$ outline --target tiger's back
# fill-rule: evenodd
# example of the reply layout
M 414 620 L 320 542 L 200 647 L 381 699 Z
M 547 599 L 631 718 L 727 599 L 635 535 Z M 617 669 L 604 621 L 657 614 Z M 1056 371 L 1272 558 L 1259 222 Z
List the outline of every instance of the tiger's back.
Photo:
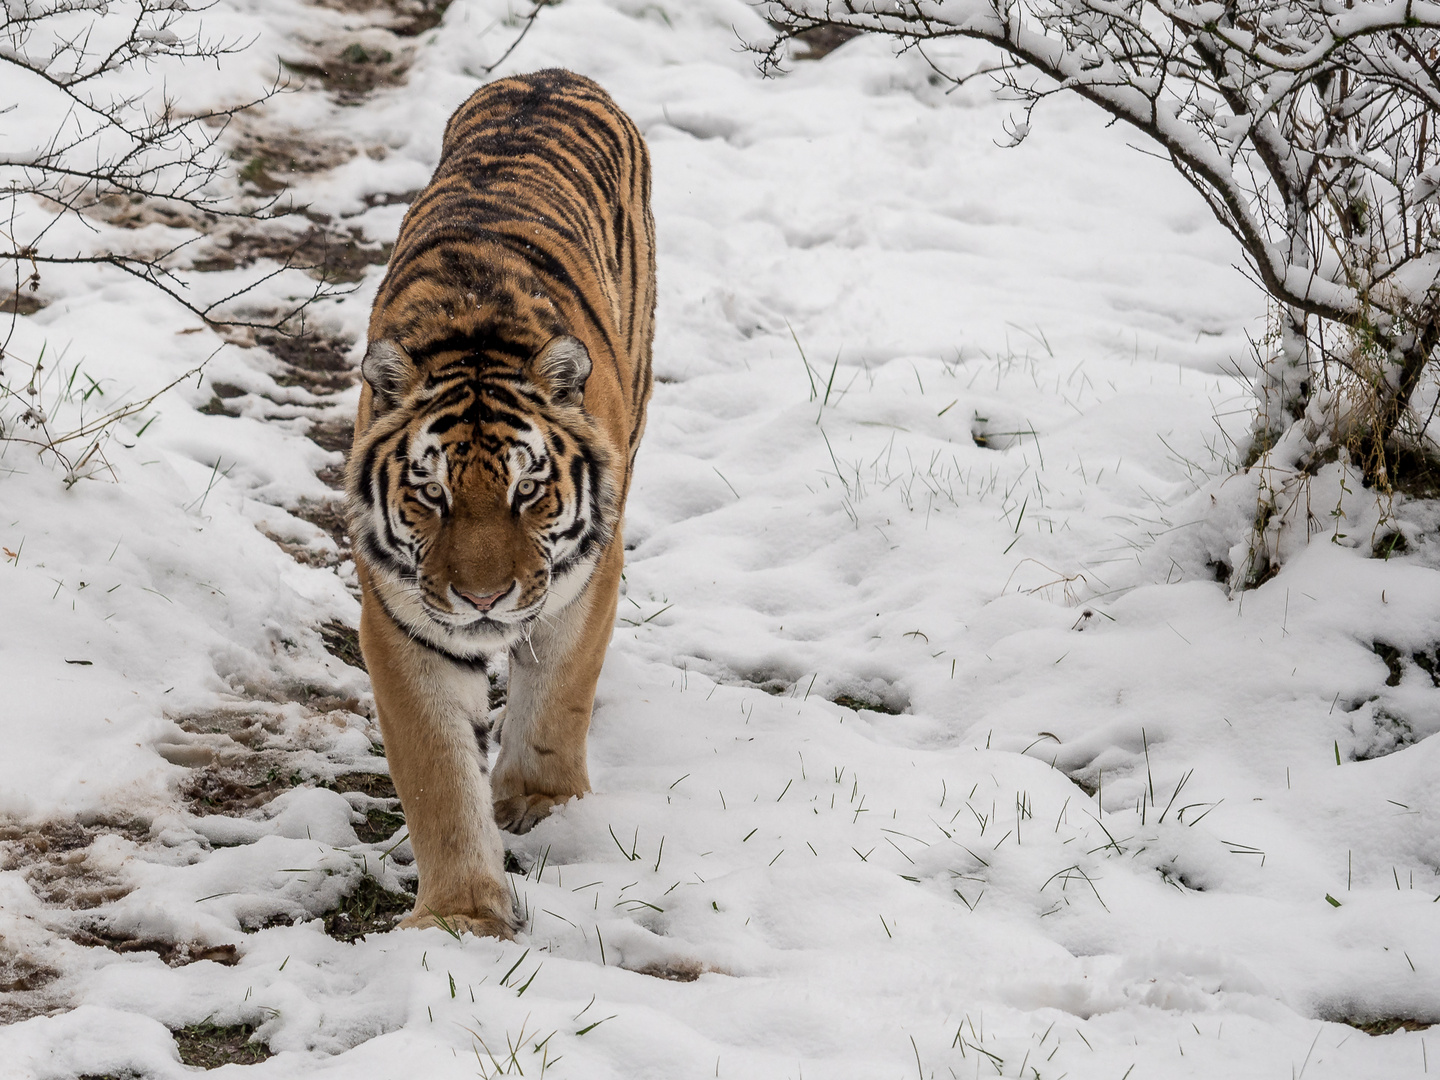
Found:
M 435 176 L 407 212 L 372 311 L 355 439 L 347 475 L 349 521 L 362 593 L 361 645 L 369 668 L 392 777 L 402 802 L 420 876 L 415 912 L 401 926 L 440 925 L 509 937 L 515 928 L 498 829 L 524 832 L 563 802 L 589 790 L 585 745 L 595 689 L 614 621 L 624 557 L 620 521 L 650 396 L 655 277 L 648 152 L 636 127 L 594 82 L 566 71 L 552 70 L 498 81 L 477 91 L 449 120 Z M 494 774 L 489 769 L 488 671 L 509 651 L 508 702 Z
M 436 355 L 504 328 L 511 342 L 534 351 L 564 327 L 588 346 L 595 367 L 585 391 L 596 415 L 625 423 L 623 442 L 632 456 L 641 436 L 652 383 L 651 364 L 655 298 L 654 224 L 650 211 L 649 154 L 637 128 L 596 83 L 570 72 L 553 69 L 489 84 L 465 102 L 448 121 L 439 164 L 429 185 L 407 211 L 372 313 L 369 340 L 396 339 L 414 359 Z

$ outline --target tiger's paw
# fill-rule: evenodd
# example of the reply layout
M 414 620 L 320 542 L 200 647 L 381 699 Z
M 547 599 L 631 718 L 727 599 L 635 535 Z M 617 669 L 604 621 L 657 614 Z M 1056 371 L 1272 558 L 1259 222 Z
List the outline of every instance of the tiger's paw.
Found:
M 498 799 L 494 803 L 495 819 L 500 828 L 513 834 L 522 834 L 527 832 L 556 808 L 576 796 L 570 795 L 556 796 L 533 794 L 514 796 Z
M 505 940 L 514 940 L 518 928 L 512 916 L 502 917 L 487 913 L 459 913 L 445 914 L 429 910 L 423 911 L 417 910 L 398 923 L 398 928 L 414 928 L 421 929 L 435 927 L 457 936 L 467 932 L 480 937 L 493 937 Z

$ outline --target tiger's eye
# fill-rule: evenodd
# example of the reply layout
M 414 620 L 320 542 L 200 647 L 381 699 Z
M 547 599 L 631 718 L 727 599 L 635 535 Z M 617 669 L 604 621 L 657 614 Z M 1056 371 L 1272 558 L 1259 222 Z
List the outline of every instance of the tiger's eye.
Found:
M 528 497 L 536 491 L 538 486 L 534 480 L 528 479 L 522 479 L 517 485 L 516 490 L 518 495 L 522 497 Z
M 423 490 L 425 495 L 433 501 L 439 502 L 443 499 L 444 489 L 440 483 L 432 481 L 424 485 Z

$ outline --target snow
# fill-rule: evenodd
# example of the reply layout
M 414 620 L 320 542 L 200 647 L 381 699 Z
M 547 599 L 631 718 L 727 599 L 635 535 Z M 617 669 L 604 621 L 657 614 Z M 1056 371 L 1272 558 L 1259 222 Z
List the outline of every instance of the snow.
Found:
M 739 0 L 570 0 L 546 10 L 496 75 L 560 63 L 598 79 L 639 122 L 654 154 L 660 277 L 655 396 L 626 520 L 627 586 L 598 695 L 589 751 L 594 792 L 506 844 L 525 871 L 510 876 L 527 927 L 515 943 L 406 930 L 336 941 L 322 920 L 368 873 L 389 889 L 414 888 L 404 831 L 359 842 L 371 796 L 312 783 L 383 769 L 365 676 L 324 650 L 321 626 L 356 623 L 353 568 L 301 510 L 332 495 L 315 474 L 340 460 L 305 437 L 310 424 L 353 411 L 355 388 L 329 396 L 283 383 L 276 360 L 241 336 L 228 343 L 151 289 L 103 269 L 45 270 L 46 308 L 19 320 L 3 368 L 12 383 L 45 348 L 52 380 L 79 366 L 115 402 L 149 394 L 214 355 L 208 366 L 123 425 L 104 450 L 112 472 L 65 487 L 64 470 L 11 443 L 3 461 L 0 814 L 0 973 L 43 972 L 0 1030 L 0 1077 L 187 1076 L 169 1031 L 201 1023 L 252 1024 L 272 1054 L 254 1076 L 791 1077 L 1402 1077 L 1428 1071 L 1426 1031 L 1370 1036 L 1339 1021 L 1440 1020 L 1440 805 L 1434 783 L 1439 692 L 1419 663 L 1440 641 L 1434 510 L 1401 500 L 1394 511 L 1408 546 L 1389 560 L 1369 557 L 1379 517 L 1353 469 L 1336 462 L 1310 482 L 1308 522 L 1273 537 L 1284 568 L 1258 589 L 1228 597 L 1211 564 L 1243 553 L 1260 471 L 1230 476 L 1248 417 L 1246 333 L 1263 332 L 1264 300 L 1232 266 L 1237 251 L 1182 180 L 1078 101 L 1048 100 L 1019 148 L 1001 149 L 1008 108 L 979 84 L 945 95 L 920 58 L 863 38 L 767 81 L 737 44 L 765 27 Z M 265 105 L 260 129 L 355 149 L 334 168 L 293 178 L 295 199 L 385 242 L 404 208 L 365 200 L 423 186 L 446 118 L 520 29 L 502 0 L 457 0 L 437 28 L 395 46 L 414 50 L 406 81 L 351 107 L 304 88 Z M 211 7 L 206 24 L 256 41 L 219 69 L 168 78 L 196 104 L 251 95 L 277 60 L 342 48 L 378 18 L 279 0 Z M 194 777 L 259 755 L 279 773 L 254 806 L 206 809 Z M 379 265 L 353 293 L 315 308 L 314 323 L 359 353 Z M 236 952 L 235 964 L 84 945 L 82 931 Z M 69 823 L 89 829 L 84 847 L 26 845 Z M 203 412 L 217 382 L 240 389 L 229 416 Z M 42 396 L 57 423 L 78 410 L 53 381 Z M 254 270 L 210 275 L 215 294 Z

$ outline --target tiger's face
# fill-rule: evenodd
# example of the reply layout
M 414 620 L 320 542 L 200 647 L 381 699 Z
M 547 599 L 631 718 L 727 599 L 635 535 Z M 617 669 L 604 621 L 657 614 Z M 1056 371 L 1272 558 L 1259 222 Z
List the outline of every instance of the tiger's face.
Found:
M 566 606 L 581 592 L 614 529 L 614 496 L 608 457 L 582 405 L 583 383 L 590 367 L 582 345 L 562 337 L 521 370 L 474 360 L 419 371 L 397 348 L 374 363 L 375 345 L 365 361 L 375 419 L 356 438 L 348 479 L 352 540 L 365 559 L 376 592 L 392 616 L 414 636 L 451 654 L 468 658 L 492 654 L 524 638 L 537 620 Z

